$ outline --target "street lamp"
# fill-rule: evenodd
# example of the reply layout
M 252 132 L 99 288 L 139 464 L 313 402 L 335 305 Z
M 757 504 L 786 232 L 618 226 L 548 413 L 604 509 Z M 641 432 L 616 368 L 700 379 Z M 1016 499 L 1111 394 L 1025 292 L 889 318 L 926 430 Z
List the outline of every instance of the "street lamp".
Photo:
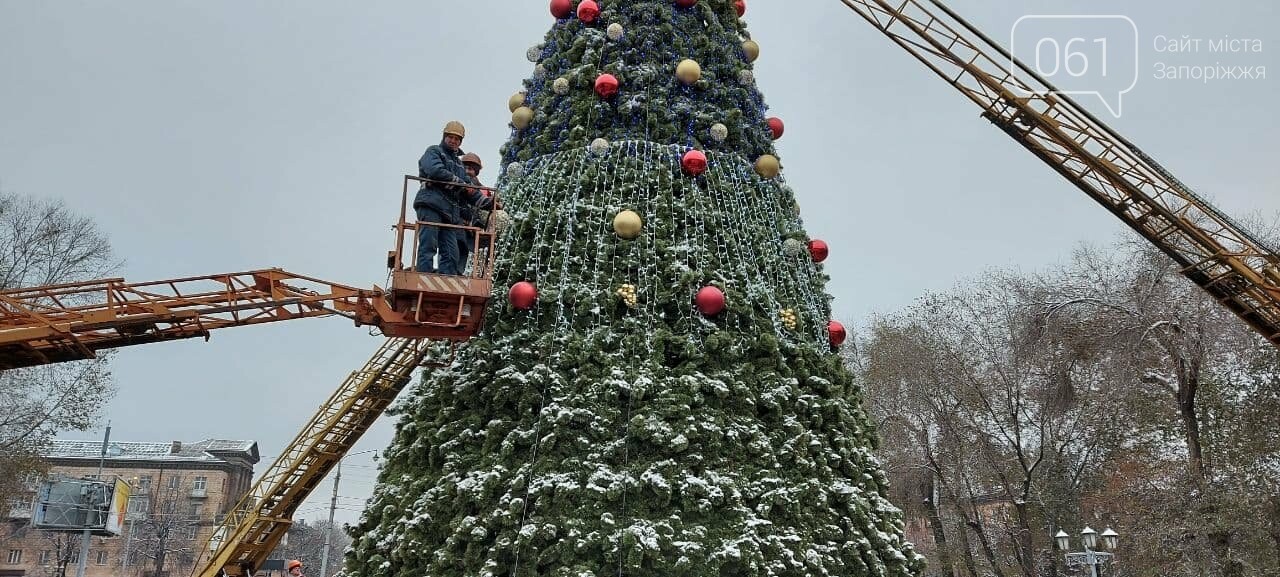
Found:
M 1065 531 L 1059 530 L 1054 536 L 1058 548 L 1065 552 L 1065 560 L 1068 567 L 1075 568 L 1085 566 L 1089 566 L 1091 577 L 1100 577 L 1100 571 L 1099 566 L 1108 565 L 1114 562 L 1114 553 L 1095 550 L 1098 544 L 1099 533 L 1087 526 L 1081 532 L 1081 542 L 1085 550 L 1081 552 L 1070 552 L 1070 543 L 1069 536 Z M 1110 528 L 1106 528 L 1101 535 L 1104 546 L 1108 549 L 1114 551 L 1118 545 L 1119 534 Z
M 1097 548 L 1098 532 L 1087 526 L 1081 531 L 1081 537 L 1082 543 L 1086 550 L 1092 550 Z
M 1102 534 L 1104 545 L 1108 550 L 1114 551 L 1118 546 L 1118 541 L 1119 535 L 1115 531 L 1108 527 Z

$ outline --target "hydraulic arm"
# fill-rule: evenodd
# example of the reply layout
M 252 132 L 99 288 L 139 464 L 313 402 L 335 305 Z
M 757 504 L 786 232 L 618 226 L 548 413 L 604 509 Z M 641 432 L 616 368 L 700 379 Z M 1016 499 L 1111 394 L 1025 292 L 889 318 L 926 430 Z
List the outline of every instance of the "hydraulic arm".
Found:
M 380 321 L 374 305 L 382 293 L 348 287 L 274 269 L 129 284 L 118 278 L 0 291 L 0 370 L 58 362 L 94 358 L 96 351 L 116 347 L 198 337 L 208 338 L 213 329 L 337 314 L 353 319 L 357 325 L 376 325 Z
M 1280 256 L 1187 187 L 1146 154 L 1041 77 L 937 0 L 840 0 L 979 106 L 986 118 L 1180 264 L 1182 273 L 1280 348 Z

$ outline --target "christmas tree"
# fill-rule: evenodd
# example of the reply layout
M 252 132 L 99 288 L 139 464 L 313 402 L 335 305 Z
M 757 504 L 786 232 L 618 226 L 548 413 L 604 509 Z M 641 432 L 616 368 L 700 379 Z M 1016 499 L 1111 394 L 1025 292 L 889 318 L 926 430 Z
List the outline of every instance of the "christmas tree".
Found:
M 500 237 L 494 300 L 483 332 L 461 349 L 451 367 L 433 371 L 399 404 L 396 436 L 345 563 L 350 577 L 552 576 L 878 576 L 918 574 L 922 560 L 903 539 L 899 512 L 885 499 L 885 478 L 872 455 L 876 433 L 859 406 L 859 391 L 836 352 L 844 329 L 832 321 L 820 264 L 827 247 L 805 235 L 793 193 L 781 180 L 772 141 L 782 135 L 782 122 L 769 118 L 751 72 L 759 47 L 747 36 L 743 0 L 553 0 L 555 24 L 528 56 L 537 66 L 510 103 L 513 133 L 503 150 L 505 168 L 499 186 L 511 222 Z

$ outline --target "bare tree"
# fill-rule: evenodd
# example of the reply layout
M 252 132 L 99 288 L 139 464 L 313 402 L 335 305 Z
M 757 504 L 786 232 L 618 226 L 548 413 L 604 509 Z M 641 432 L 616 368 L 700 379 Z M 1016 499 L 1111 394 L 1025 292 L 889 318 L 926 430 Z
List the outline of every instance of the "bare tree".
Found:
M 41 562 L 41 567 L 46 577 L 65 577 L 69 567 L 80 561 L 78 557 L 80 552 L 81 537 L 80 533 L 56 532 L 46 532 L 45 541 L 49 546 L 47 558 L 42 551 Z
M 1144 244 L 1128 241 L 1098 249 L 1082 247 L 1068 265 L 1039 275 L 992 273 L 951 292 L 927 296 L 909 309 L 876 322 L 852 363 L 864 382 L 866 403 L 884 438 L 879 451 L 894 484 L 893 495 L 908 513 L 926 520 L 937 548 L 931 564 L 945 575 L 1058 575 L 1060 559 L 1048 536 L 1055 530 L 1112 525 L 1124 535 L 1122 556 L 1128 575 L 1232 576 L 1280 574 L 1280 439 L 1273 417 L 1280 412 L 1280 354 L 1180 275 L 1172 261 Z
M 136 522 L 136 534 L 133 540 L 132 558 L 140 561 L 149 560 L 150 571 L 143 573 L 155 577 L 162 577 L 168 574 L 167 568 L 175 563 L 181 566 L 193 563 L 198 545 L 197 532 L 201 524 L 201 513 L 188 498 L 190 487 L 185 475 L 171 474 L 157 480 L 157 484 L 149 489 L 142 520 Z
M 0 372 L 0 437 L 0 503 L 8 503 L 12 497 L 27 490 L 22 479 L 43 468 L 39 455 L 42 447 L 59 431 L 87 429 L 97 418 L 100 410 L 113 391 L 107 364 L 102 358 L 96 360 Z M 118 267 L 106 237 L 89 218 L 75 213 L 58 201 L 41 200 L 0 192 L 0 290 L 47 284 L 62 283 L 101 277 Z
M 1275 356 L 1274 350 L 1231 314 L 1179 274 L 1177 265 L 1153 248 L 1135 241 L 1101 249 L 1084 248 L 1077 252 L 1069 273 L 1059 274 L 1061 281 L 1043 294 L 1042 317 L 1065 320 L 1096 337 L 1096 344 L 1105 354 L 1099 361 L 1107 378 L 1128 384 L 1128 395 L 1117 398 L 1135 418 L 1131 425 L 1128 455 L 1118 456 L 1112 464 L 1119 470 L 1142 471 L 1142 475 L 1127 476 L 1118 485 L 1126 509 L 1146 513 L 1143 530 L 1135 535 L 1134 547 L 1168 574 L 1248 575 L 1249 549 L 1239 546 L 1258 530 L 1251 526 L 1252 513 L 1231 514 L 1239 502 L 1250 502 L 1265 510 L 1269 505 L 1250 499 L 1261 486 L 1237 493 L 1231 489 L 1241 471 L 1232 465 L 1240 455 L 1227 455 L 1227 445 L 1213 442 L 1234 438 L 1227 430 L 1247 438 L 1223 413 L 1245 418 L 1236 401 L 1249 397 L 1240 383 L 1266 371 L 1257 364 Z M 1220 393 L 1224 380 L 1241 389 L 1224 397 L 1215 395 L 1213 407 L 1201 406 L 1205 390 Z M 1175 559 L 1166 554 L 1169 549 L 1179 552 Z
M 1110 413 L 1095 382 L 1089 349 L 1063 337 L 1063 330 L 1045 325 L 1034 305 L 1037 285 L 1017 275 L 992 272 L 973 284 L 945 294 L 928 295 L 903 314 L 880 320 L 873 329 L 861 373 L 868 389 L 869 412 L 882 420 L 882 434 L 895 434 L 897 439 L 914 453 L 906 458 L 928 474 L 924 477 L 908 477 L 905 482 L 916 486 L 946 574 L 961 568 L 970 575 L 993 574 L 1000 577 L 1012 570 L 1026 577 L 1039 576 L 1049 542 L 1045 519 L 1060 516 L 1061 500 L 1047 497 L 1050 487 L 1071 485 L 1100 458 L 1096 445 L 1104 437 Z M 946 527 L 953 526 L 957 544 L 951 546 Z M 987 567 L 980 569 L 974 551 L 980 552 Z

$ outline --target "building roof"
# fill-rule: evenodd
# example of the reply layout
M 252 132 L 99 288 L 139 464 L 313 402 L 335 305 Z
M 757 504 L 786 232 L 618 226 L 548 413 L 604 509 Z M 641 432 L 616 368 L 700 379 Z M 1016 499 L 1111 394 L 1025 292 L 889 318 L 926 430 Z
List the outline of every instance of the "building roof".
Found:
M 107 460 L 114 462 L 128 461 L 215 463 L 226 462 L 230 458 L 241 458 L 255 464 L 260 460 L 257 442 L 248 440 L 232 440 L 211 439 L 190 443 L 177 441 L 167 442 L 147 442 L 113 441 L 108 443 Z M 64 440 L 54 440 L 42 456 L 51 459 L 74 460 L 78 459 L 95 460 L 100 458 L 102 451 L 102 441 Z

